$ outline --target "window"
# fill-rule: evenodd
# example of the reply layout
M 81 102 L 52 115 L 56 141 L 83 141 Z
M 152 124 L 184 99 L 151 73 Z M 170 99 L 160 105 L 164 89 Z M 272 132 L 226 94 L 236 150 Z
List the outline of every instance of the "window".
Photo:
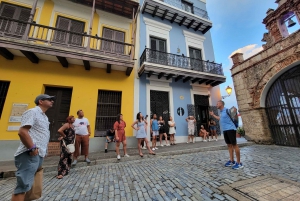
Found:
M 125 33 L 116 30 L 105 28 L 104 27 L 102 37 L 106 39 L 108 39 L 124 43 L 125 41 Z M 117 53 L 124 54 L 124 45 L 122 44 L 106 41 L 102 40 L 101 50 L 106 51 L 113 52 Z
M 23 7 L 5 3 L 1 3 L 0 10 L 0 16 L 6 18 L 28 22 L 31 10 L 31 9 Z M 0 33 L 4 33 L 3 32 L 7 35 L 18 36 L 22 36 L 24 33 L 26 28 L 26 24 L 24 23 L 15 22 L 3 19 L 0 19 Z
M 56 28 L 60 29 L 65 30 L 65 31 L 55 31 L 54 37 L 53 40 L 54 41 L 58 43 L 64 43 L 73 45 L 78 46 L 82 46 L 83 40 L 83 36 L 81 35 L 79 35 L 84 33 L 84 29 L 85 23 L 80 21 L 75 20 L 59 16 L 58 16 L 56 24 Z M 72 33 L 64 32 L 67 31 L 74 32 Z M 78 33 L 80 33 L 79 34 L 75 34 Z
M 196 49 L 189 47 L 189 54 L 190 58 L 202 60 L 202 56 L 201 51 L 202 50 Z
M 0 82 L 0 117 L 1 117 L 4 106 L 4 105 L 6 98 L 8 90 L 10 83 L 11 82 L 1 81 Z
M 97 111 L 96 116 L 96 121 L 95 136 L 101 137 L 106 135 L 106 130 L 113 127 L 114 124 L 116 120 L 116 116 L 121 113 L 121 104 L 122 92 L 99 90 L 98 95 Z
M 188 12 L 193 13 L 194 13 L 193 8 L 193 4 L 186 1 L 182 1 L 182 9 Z
M 161 51 L 162 52 L 166 52 L 166 41 L 161 39 L 150 37 L 150 46 L 151 50 Z

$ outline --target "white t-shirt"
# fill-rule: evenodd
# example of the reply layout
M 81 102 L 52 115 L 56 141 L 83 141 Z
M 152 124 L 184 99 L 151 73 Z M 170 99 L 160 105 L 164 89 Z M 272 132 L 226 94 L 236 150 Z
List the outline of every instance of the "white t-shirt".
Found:
M 88 135 L 89 133 L 87 127 L 88 126 L 90 125 L 88 119 L 84 117 L 80 119 L 78 118 L 76 118 L 74 124 L 73 122 L 75 133 L 75 134 L 82 135 Z

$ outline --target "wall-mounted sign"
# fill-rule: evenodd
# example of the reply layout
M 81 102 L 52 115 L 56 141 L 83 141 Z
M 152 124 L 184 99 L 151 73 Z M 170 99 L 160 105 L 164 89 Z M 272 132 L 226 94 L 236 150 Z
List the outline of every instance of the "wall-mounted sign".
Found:
M 177 114 L 180 116 L 183 116 L 184 114 L 184 109 L 181 107 L 180 106 L 177 110 Z
M 11 114 L 9 120 L 9 122 L 21 122 L 21 117 L 24 112 L 28 109 L 28 104 L 16 103 L 14 103 L 12 109 Z
M 20 127 L 21 126 L 8 126 L 7 131 L 18 131 Z
M 184 96 L 180 96 L 180 99 L 183 100 L 184 98 Z

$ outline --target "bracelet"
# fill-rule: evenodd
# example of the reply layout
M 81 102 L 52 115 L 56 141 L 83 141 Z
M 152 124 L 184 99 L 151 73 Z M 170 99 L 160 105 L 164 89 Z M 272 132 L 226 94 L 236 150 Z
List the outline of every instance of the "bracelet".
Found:
M 30 150 L 36 149 L 36 145 L 34 144 L 31 148 L 26 151 L 32 151 Z

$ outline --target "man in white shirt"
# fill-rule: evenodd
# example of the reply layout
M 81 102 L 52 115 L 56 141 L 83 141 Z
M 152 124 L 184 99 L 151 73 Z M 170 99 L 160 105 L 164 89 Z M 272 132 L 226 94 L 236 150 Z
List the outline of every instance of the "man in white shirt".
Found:
M 15 154 L 15 164 L 17 169 L 16 176 L 17 180 L 17 184 L 11 199 L 12 201 L 25 200 L 25 193 L 29 191 L 32 187 L 34 181 L 35 173 L 42 169 L 43 160 L 46 154 L 50 136 L 48 116 L 47 118 L 45 112 L 54 105 L 55 96 L 50 96 L 46 94 L 42 94 L 37 96 L 34 102 L 36 105 L 36 107 L 25 111 L 22 115 L 21 122 L 21 126 L 18 133 L 21 142 Z
M 91 133 L 90 129 L 90 125 L 88 119 L 84 117 L 84 114 L 82 110 L 78 110 L 77 112 L 78 118 L 76 118 L 74 123 L 73 123 L 76 136 L 75 145 L 74 159 L 72 164 L 73 166 L 77 164 L 77 159 L 79 155 L 83 155 L 85 156 L 85 160 L 88 164 L 89 163 L 91 162 L 88 157 L 89 149 L 89 137 Z M 81 147 L 81 151 L 80 149 Z

